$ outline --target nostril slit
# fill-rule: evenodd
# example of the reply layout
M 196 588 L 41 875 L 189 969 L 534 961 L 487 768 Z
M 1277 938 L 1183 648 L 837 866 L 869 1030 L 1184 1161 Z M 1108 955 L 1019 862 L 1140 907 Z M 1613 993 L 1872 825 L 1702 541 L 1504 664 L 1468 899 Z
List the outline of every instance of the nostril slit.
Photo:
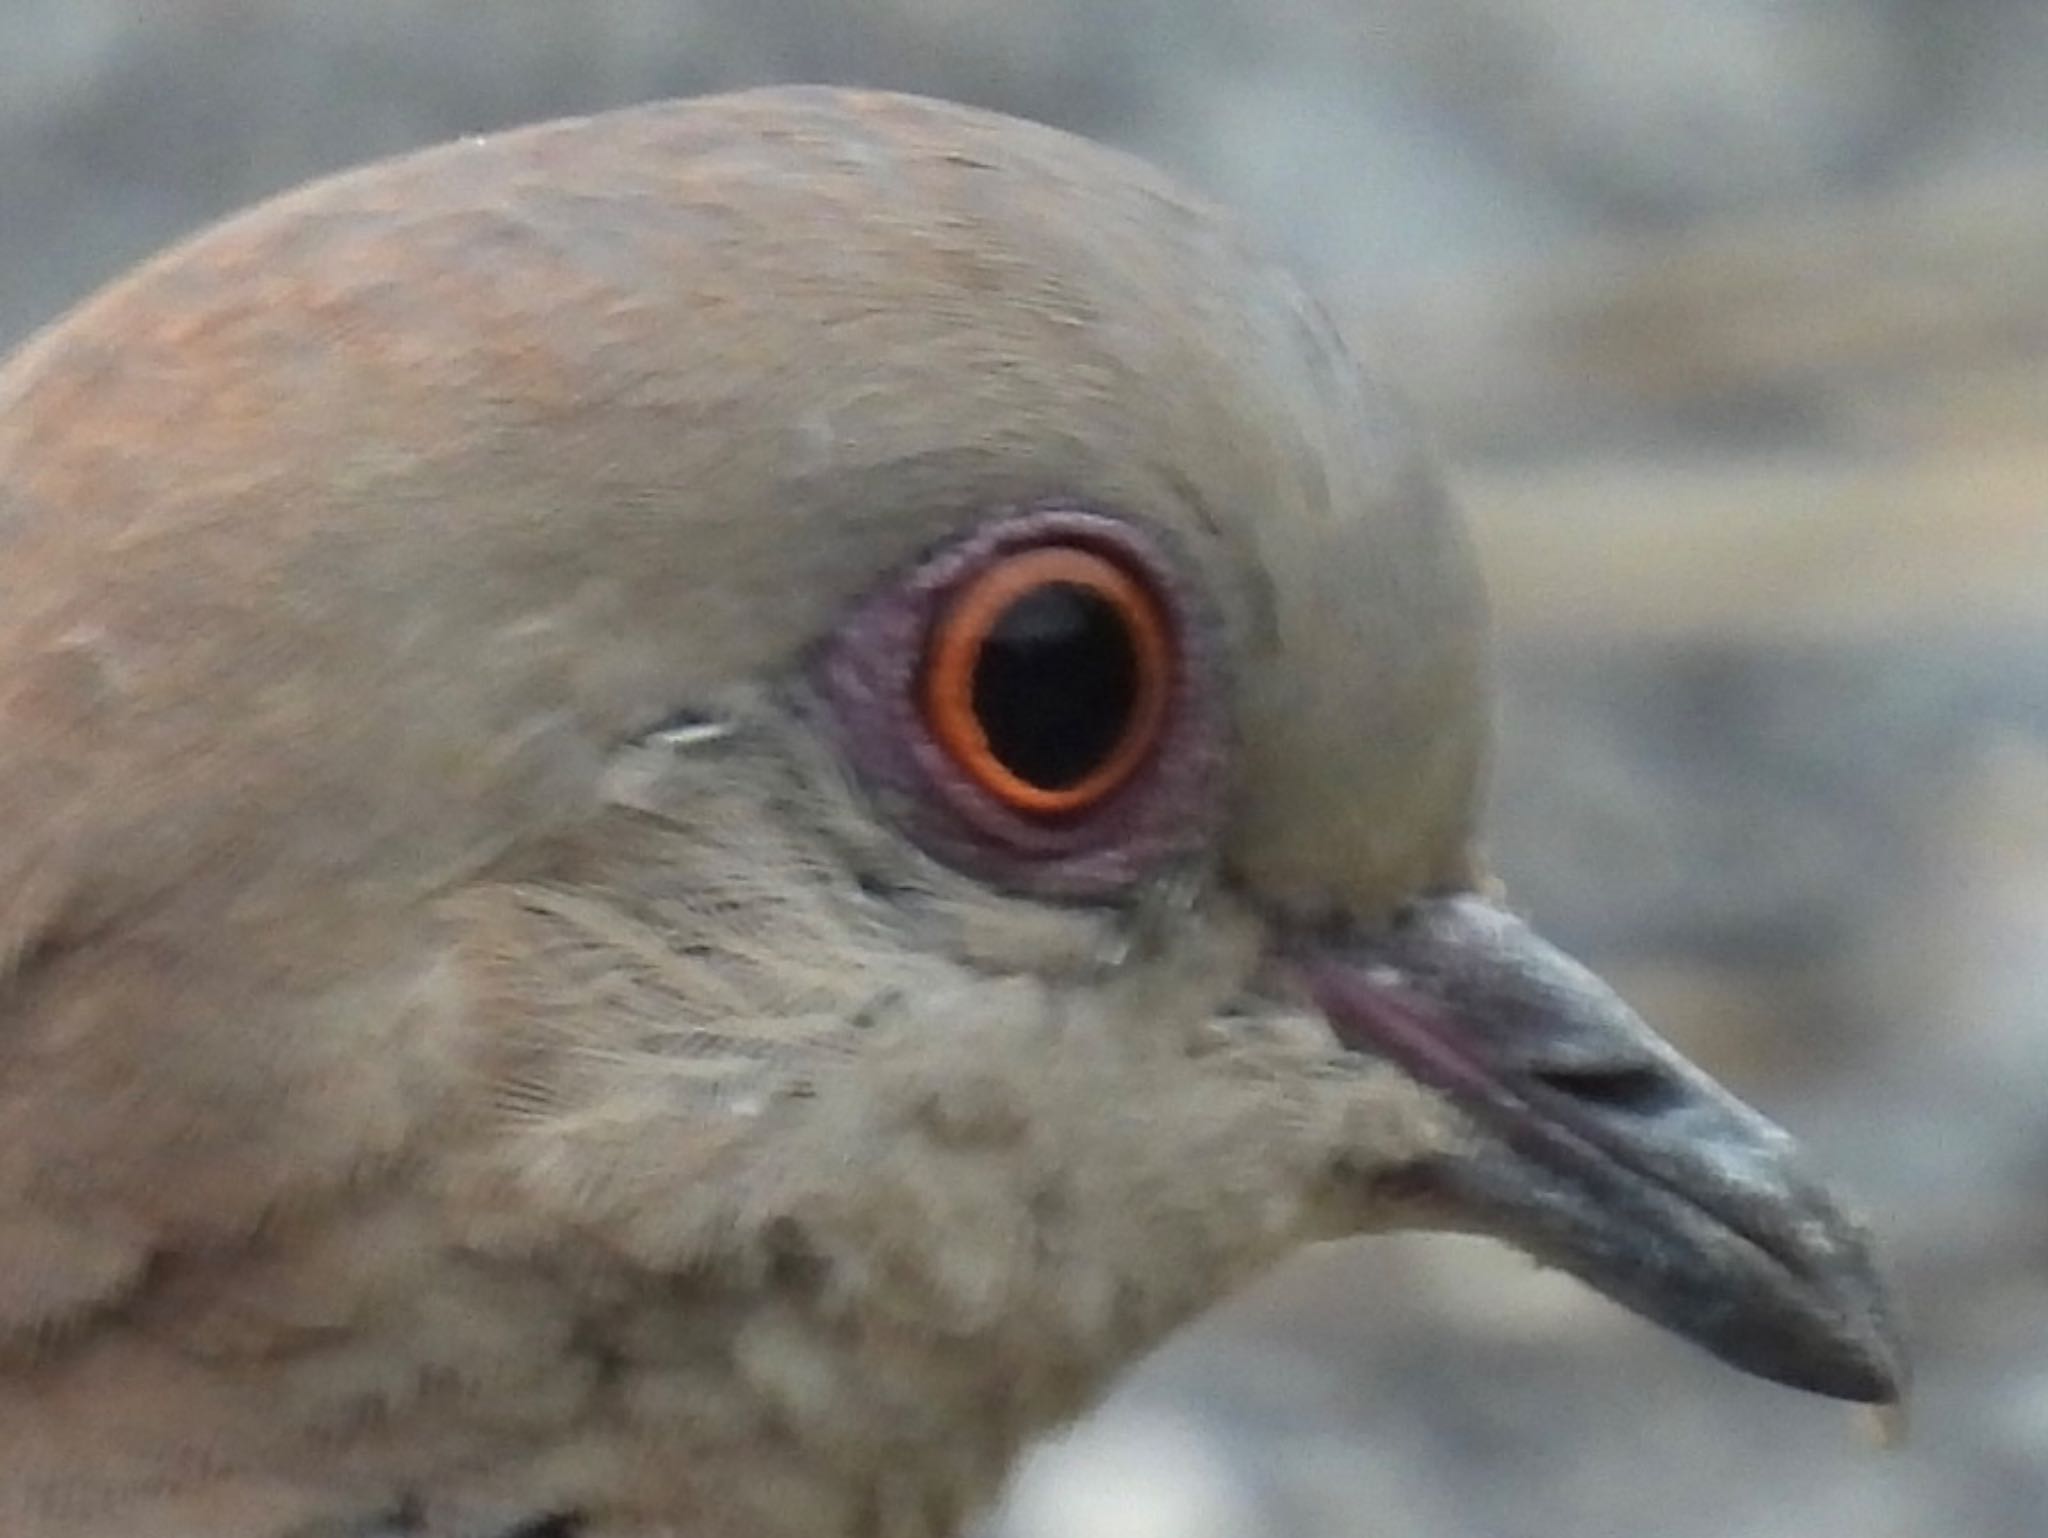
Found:
M 1537 1072 L 1533 1077 L 1548 1088 L 1581 1102 L 1631 1114 L 1650 1115 L 1667 1108 L 1673 1101 L 1673 1087 L 1666 1077 L 1653 1068 L 1617 1068 L 1557 1069 Z

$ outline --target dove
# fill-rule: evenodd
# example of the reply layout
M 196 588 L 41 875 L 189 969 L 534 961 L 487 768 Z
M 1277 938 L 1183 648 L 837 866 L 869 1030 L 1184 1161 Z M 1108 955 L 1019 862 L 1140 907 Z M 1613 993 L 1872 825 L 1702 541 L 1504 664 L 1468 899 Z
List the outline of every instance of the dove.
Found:
M 1494 1234 L 1749 1372 L 1851 1401 L 1895 1398 L 1903 1359 L 1866 1238 L 1780 1130 L 1721 1089 L 1507 907 L 1478 850 L 1491 685 L 1474 557 L 1404 407 L 1258 241 L 1139 162 L 1048 128 L 898 95 L 787 88 L 633 109 L 456 142 L 290 192 L 147 262 L 20 347 L 0 375 L 0 1530 L 17 1538 L 941 1538 L 975 1520 L 1027 1440 L 1085 1409 L 1123 1364 L 1310 1241 L 1412 1226 Z

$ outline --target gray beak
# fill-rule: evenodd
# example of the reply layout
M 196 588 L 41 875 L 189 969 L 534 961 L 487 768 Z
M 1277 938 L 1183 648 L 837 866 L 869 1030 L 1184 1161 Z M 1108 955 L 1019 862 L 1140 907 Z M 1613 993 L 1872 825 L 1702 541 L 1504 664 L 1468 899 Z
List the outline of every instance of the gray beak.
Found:
M 1295 969 L 1347 1048 L 1389 1060 L 1461 1106 L 1485 1132 L 1469 1157 L 1424 1173 L 1463 1223 L 1501 1236 L 1742 1369 L 1796 1387 L 1847 1400 L 1887 1403 L 1902 1395 L 1903 1349 L 1862 1230 L 1802 1167 L 1791 1137 L 1728 1093 L 1670 1048 L 1605 984 L 1502 909 L 1463 893 L 1415 903 L 1382 935 L 1325 938 L 1295 950 Z

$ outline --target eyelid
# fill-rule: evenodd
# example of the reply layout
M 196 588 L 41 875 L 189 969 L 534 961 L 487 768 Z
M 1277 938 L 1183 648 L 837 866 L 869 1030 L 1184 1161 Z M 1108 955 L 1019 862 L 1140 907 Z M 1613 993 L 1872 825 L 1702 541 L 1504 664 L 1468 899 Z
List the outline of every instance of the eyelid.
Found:
M 730 722 L 704 720 L 660 729 L 650 734 L 642 740 L 673 749 L 684 749 L 722 740 L 733 736 L 738 729 Z
M 652 726 L 638 732 L 629 740 L 639 746 L 664 748 L 680 751 L 724 740 L 736 734 L 739 729 L 734 721 L 692 707 L 677 711 Z

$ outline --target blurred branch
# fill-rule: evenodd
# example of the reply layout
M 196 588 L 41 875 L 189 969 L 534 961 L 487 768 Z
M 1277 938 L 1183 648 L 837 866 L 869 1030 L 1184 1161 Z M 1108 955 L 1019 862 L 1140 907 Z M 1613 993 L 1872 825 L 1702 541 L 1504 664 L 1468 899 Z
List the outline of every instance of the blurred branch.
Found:
M 1369 325 L 1374 334 L 1398 338 L 1405 377 L 1465 456 L 1557 450 L 1537 435 L 1657 431 L 1698 440 L 1780 443 L 1795 441 L 1885 452 L 2048 438 L 2048 162 L 1921 181 L 1878 197 L 1824 201 L 1790 213 L 1721 222 L 1664 236 L 1606 240 L 1539 270 L 1464 277 Z
M 1560 467 L 1475 468 L 1457 477 L 1457 489 L 1474 517 L 1502 628 L 1509 636 L 1566 640 L 1881 639 L 1913 633 L 2001 629 L 2048 636 L 2048 505 L 2048 434 L 2038 441 L 1894 461 L 1784 459 L 1718 464 L 1620 460 Z

